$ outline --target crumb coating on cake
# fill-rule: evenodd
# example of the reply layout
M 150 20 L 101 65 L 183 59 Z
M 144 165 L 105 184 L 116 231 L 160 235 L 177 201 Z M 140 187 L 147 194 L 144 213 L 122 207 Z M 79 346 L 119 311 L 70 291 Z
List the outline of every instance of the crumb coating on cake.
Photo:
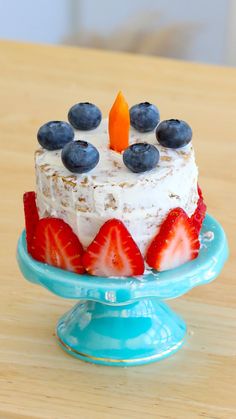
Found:
M 39 148 L 35 153 L 37 205 L 39 210 L 40 217 L 52 216 L 61 218 L 71 226 L 84 246 L 87 247 L 94 238 L 102 224 L 109 219 L 116 218 L 124 222 L 143 254 L 151 240 L 157 232 L 160 225 L 170 210 L 176 207 L 182 207 L 190 217 L 196 208 L 198 198 L 197 185 L 198 173 L 192 144 L 177 150 L 165 148 L 158 144 L 154 132 L 142 134 L 130 128 L 130 144 L 137 142 L 147 142 L 156 146 L 160 153 L 160 160 L 156 168 L 148 172 L 138 174 L 129 171 L 123 162 L 122 155 L 109 149 L 107 119 L 103 119 L 99 127 L 92 131 L 75 131 L 75 139 L 85 140 L 95 145 L 100 153 L 100 160 L 97 166 L 89 172 L 84 174 L 73 174 L 64 167 L 61 160 L 61 150 L 51 151 Z

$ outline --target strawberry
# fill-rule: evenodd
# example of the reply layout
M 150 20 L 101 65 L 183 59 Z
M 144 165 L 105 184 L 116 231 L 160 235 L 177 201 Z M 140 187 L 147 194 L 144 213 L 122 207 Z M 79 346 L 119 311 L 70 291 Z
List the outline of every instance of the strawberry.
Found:
M 162 224 L 158 233 L 152 241 L 147 251 L 146 260 L 149 266 L 159 271 L 169 270 L 175 268 L 180 265 L 185 263 L 190 260 L 194 259 L 198 256 L 200 244 L 198 239 L 198 235 L 188 216 L 182 208 L 175 208 L 169 212 L 167 217 Z
M 90 274 L 98 276 L 131 276 L 144 274 L 144 261 L 140 251 L 124 224 L 119 219 L 111 219 L 104 223 L 92 243 L 88 246 L 87 250 L 83 256 L 83 262 L 86 269 Z
M 207 207 L 206 206 L 204 202 L 202 192 L 198 184 L 198 193 L 199 197 L 196 210 L 195 211 L 191 217 L 190 219 L 193 224 L 195 227 L 198 234 L 199 234 L 202 226 L 203 221 L 205 217 Z
M 35 237 L 35 248 L 33 252 L 33 257 L 37 260 L 57 267 L 63 269 L 75 272 L 80 274 L 84 272 L 84 268 L 82 262 L 82 258 L 83 248 L 78 238 L 69 225 L 59 218 L 51 218 L 50 217 L 39 220 L 36 230 Z
M 35 233 L 39 218 L 38 212 L 36 204 L 36 195 L 34 191 L 30 191 L 32 192 L 28 192 L 24 193 L 23 197 L 24 211 L 25 217 L 26 239 L 28 252 L 32 255 L 33 250 L 34 246 Z

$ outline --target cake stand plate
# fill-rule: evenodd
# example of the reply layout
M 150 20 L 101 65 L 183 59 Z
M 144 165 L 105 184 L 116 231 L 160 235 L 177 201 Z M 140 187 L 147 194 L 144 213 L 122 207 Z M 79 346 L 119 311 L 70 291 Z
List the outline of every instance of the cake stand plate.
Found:
M 20 237 L 17 249 L 17 258 L 20 269 L 26 279 L 42 286 L 60 297 L 79 300 L 77 304 L 68 312 L 62 316 L 57 325 L 57 336 L 59 344 L 66 352 L 80 359 L 99 364 L 122 366 L 136 365 L 143 364 L 159 360 L 176 352 L 183 343 L 186 332 L 186 325 L 182 318 L 173 312 L 163 300 L 175 298 L 184 294 L 194 287 L 212 281 L 220 272 L 228 256 L 228 248 L 226 236 L 220 224 L 208 214 L 204 221 L 201 233 L 201 248 L 198 258 L 175 269 L 159 273 L 153 270 L 148 271 L 144 276 L 128 278 L 116 278 L 94 277 L 85 274 L 80 275 L 56 268 L 36 261 L 28 254 L 24 230 Z

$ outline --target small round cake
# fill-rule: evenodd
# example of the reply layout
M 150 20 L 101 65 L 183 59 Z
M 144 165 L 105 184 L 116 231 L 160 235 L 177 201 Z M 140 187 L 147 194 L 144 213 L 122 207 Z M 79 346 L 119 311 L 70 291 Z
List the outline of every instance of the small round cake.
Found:
M 157 166 L 151 170 L 143 173 L 135 173 L 129 170 L 124 164 L 122 154 L 109 148 L 108 120 L 104 118 L 96 129 L 86 131 L 75 130 L 75 140 L 82 140 L 93 144 L 99 152 L 100 159 L 95 168 L 86 173 L 79 174 L 70 172 L 63 164 L 61 158 L 61 150 L 48 150 L 44 148 L 38 149 L 35 153 L 36 184 L 37 204 L 40 217 L 57 217 L 62 219 L 71 226 L 85 248 L 92 242 L 102 225 L 108 220 L 114 218 L 121 220 L 127 228 L 144 256 L 148 246 L 157 233 L 160 226 L 170 210 L 180 206 L 190 218 L 197 206 L 199 196 L 197 187 L 198 171 L 195 161 L 194 150 L 191 142 L 184 147 L 176 149 L 164 147 L 159 144 L 154 131 L 142 133 L 131 127 L 129 131 L 129 144 L 138 143 L 146 143 L 154 145 L 159 151 L 160 157 Z
M 196 258 L 199 254 L 200 244 L 199 236 L 206 211 L 206 207 L 198 181 L 198 174 L 192 142 L 192 129 L 184 120 L 172 119 L 160 121 L 160 113 L 156 106 L 148 102 L 142 102 L 129 108 L 124 96 L 119 92 L 107 118 L 103 118 L 100 109 L 94 104 L 87 102 L 80 102 L 72 106 L 68 113 L 68 121 L 48 121 L 38 129 L 37 138 L 41 147 L 35 153 L 36 191 L 26 192 L 23 199 L 24 203 L 27 247 L 29 254 L 38 261 L 80 274 L 86 273 L 93 276 L 106 277 L 140 277 L 150 269 L 161 271 L 172 269 Z

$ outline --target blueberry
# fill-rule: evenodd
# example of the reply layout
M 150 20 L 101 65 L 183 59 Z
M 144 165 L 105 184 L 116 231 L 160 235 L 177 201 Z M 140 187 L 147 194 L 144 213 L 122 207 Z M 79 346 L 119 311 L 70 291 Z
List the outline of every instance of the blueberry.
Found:
M 158 141 L 162 146 L 175 149 L 180 148 L 187 145 L 191 141 L 192 135 L 192 130 L 190 126 L 184 121 L 176 119 L 171 119 L 169 120 L 165 120 L 161 122 L 158 126 L 156 130 L 156 137 Z
M 68 115 L 68 119 L 70 123 L 75 129 L 84 130 L 91 130 L 97 128 L 101 122 L 102 116 L 100 109 L 95 105 L 87 102 L 83 102 L 85 103 L 80 103 L 76 104 L 70 108 Z
M 137 173 L 145 172 L 150 170 L 157 166 L 159 159 L 159 152 L 157 148 L 153 145 L 146 143 L 136 143 L 131 145 L 124 151 L 123 156 L 123 162 L 132 172 Z
M 74 131 L 70 124 L 66 122 L 60 121 L 50 121 L 41 126 L 38 131 L 37 136 L 38 141 L 41 146 L 46 149 L 51 150 L 56 150 L 62 148 L 64 145 L 73 140 L 74 136 Z
M 130 121 L 132 126 L 137 130 L 141 132 L 148 132 L 153 131 L 159 122 L 160 120 L 160 116 L 159 111 L 155 105 L 151 104 L 148 102 L 143 102 L 145 103 L 140 103 L 135 105 L 130 108 Z
M 63 150 L 62 148 L 61 158 L 64 165 L 69 171 L 76 173 L 84 173 L 88 172 L 94 168 L 98 164 L 99 158 L 99 153 L 97 149 L 91 144 L 85 141 L 78 140 L 76 141 L 72 141 L 64 146 Z

